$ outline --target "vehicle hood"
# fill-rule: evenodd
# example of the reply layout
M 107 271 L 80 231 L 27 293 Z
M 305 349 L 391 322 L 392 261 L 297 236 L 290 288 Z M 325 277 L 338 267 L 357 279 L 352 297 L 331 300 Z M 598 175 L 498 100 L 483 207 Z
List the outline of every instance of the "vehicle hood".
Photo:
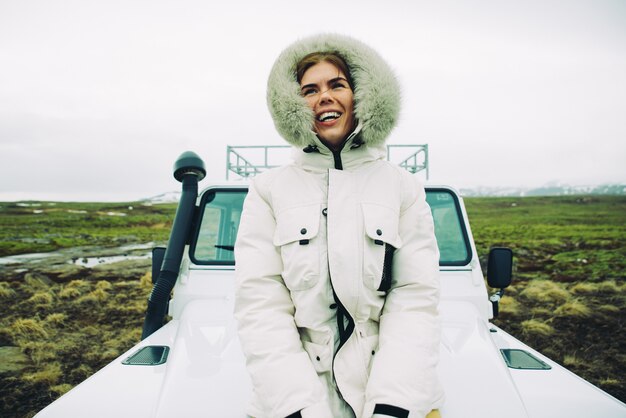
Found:
M 527 418 L 528 414 L 500 351 L 491 338 L 490 324 L 481 318 L 474 304 L 462 301 L 443 301 L 440 305 L 443 329 L 440 351 L 439 375 L 445 392 L 446 400 L 441 410 L 443 417 L 483 418 L 488 417 Z

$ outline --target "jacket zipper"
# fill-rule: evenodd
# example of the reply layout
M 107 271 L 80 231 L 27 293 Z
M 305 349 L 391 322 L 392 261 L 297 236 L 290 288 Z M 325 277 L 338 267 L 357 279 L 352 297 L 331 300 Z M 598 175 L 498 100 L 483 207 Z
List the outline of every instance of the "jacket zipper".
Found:
M 334 288 L 332 279 L 330 279 L 331 288 L 333 293 L 333 297 L 337 306 L 337 321 L 339 336 L 339 344 L 337 349 L 334 354 L 332 363 L 333 377 L 337 386 L 339 394 L 343 400 L 343 396 L 337 384 L 334 369 L 335 360 L 336 356 L 353 332 L 355 327 L 355 322 L 339 298 Z M 338 151 L 332 150 L 335 170 L 343 170 L 343 167 L 341 157 L 341 150 Z M 346 403 L 350 408 L 355 416 L 357 415 L 350 404 L 347 401 Z M 345 320 L 346 318 L 348 322 L 346 327 Z M 330 265 L 329 267 L 329 274 L 330 272 Z
M 334 163 L 335 169 L 339 170 L 343 170 L 343 167 L 340 152 L 342 151 L 335 151 L 333 150 L 332 152 L 334 160 Z
M 337 321 L 340 338 L 339 346 L 336 353 L 338 352 L 353 332 L 355 324 L 353 319 L 350 315 L 347 310 L 338 297 L 335 291 L 331 280 L 331 287 L 333 291 L 333 296 L 335 301 L 338 306 L 337 311 Z M 339 170 L 343 170 L 343 167 L 341 157 L 341 150 L 337 151 L 333 150 L 332 152 L 334 160 L 335 169 Z M 347 328 L 343 320 L 347 318 L 348 321 Z

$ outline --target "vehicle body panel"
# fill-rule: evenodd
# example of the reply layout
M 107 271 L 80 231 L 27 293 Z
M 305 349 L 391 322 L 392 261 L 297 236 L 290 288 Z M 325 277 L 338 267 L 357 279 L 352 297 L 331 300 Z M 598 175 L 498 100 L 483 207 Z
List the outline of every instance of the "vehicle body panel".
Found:
M 233 314 L 234 294 L 234 264 L 199 265 L 192 263 L 187 246 L 168 311 L 173 319 L 147 338 L 40 412 L 37 418 L 100 417 L 164 418 L 169 417 L 245 417 L 245 411 L 252 389 L 237 335 Z M 542 418 L 586 418 L 593 416 L 608 418 L 626 418 L 626 405 L 570 372 L 490 323 L 492 310 L 462 199 L 454 189 L 438 186 L 430 189 L 445 190 L 458 198 L 458 215 L 464 225 L 471 256 L 467 264 L 441 266 L 441 297 L 442 337 L 439 375 L 446 393 L 446 400 L 441 410 L 443 418 Z M 165 364 L 154 366 L 121 364 L 131 355 L 146 346 L 168 346 L 170 350 Z M 550 368 L 545 370 L 520 370 L 508 367 L 502 354 L 501 349 L 521 349 L 542 361 Z M 206 190 L 246 190 L 246 184 L 233 185 L 222 184 Z

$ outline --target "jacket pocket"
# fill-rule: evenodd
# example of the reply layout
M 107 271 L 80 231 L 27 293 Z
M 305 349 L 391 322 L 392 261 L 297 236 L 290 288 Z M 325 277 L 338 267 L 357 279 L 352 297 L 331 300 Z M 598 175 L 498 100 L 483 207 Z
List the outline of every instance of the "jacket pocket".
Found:
M 303 341 L 303 345 L 304 349 L 309 356 L 310 360 L 314 367 L 317 373 L 320 374 L 330 371 L 332 363 L 332 355 L 330 347 L 330 344 L 318 344 L 311 342 L 307 341 Z
M 363 277 L 366 287 L 372 290 L 381 291 L 388 291 L 391 284 L 392 274 L 391 268 L 393 255 L 394 251 L 402 246 L 402 242 L 400 238 L 398 229 L 399 225 L 399 214 L 396 210 L 382 205 L 371 203 L 362 203 L 365 236 L 363 260 Z
M 365 365 L 368 372 L 368 377 L 371 370 L 372 362 L 378 349 L 379 340 L 379 336 L 380 335 L 377 334 L 368 336 L 363 339 L 363 350 L 364 348 L 363 354 L 365 361 Z
M 280 249 L 283 266 L 282 277 L 287 287 L 292 291 L 311 289 L 319 280 L 320 268 L 320 245 L 318 236 L 319 232 L 321 204 L 318 203 L 285 209 L 278 213 L 276 217 L 277 226 L 274 237 L 273 244 Z

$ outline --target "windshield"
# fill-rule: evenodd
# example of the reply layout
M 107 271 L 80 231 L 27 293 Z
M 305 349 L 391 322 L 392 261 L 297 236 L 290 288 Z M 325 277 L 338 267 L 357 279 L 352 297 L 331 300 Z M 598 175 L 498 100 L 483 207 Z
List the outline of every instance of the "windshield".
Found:
M 239 189 L 215 189 L 206 192 L 203 196 L 200 209 L 201 220 L 190 249 L 191 260 L 196 264 L 221 265 L 234 265 L 234 246 L 244 201 L 247 191 Z M 428 189 L 426 199 L 431 208 L 435 226 L 435 231 L 440 252 L 440 266 L 456 266 L 465 265 L 471 260 L 471 253 L 469 247 L 469 242 L 460 211 L 460 205 L 456 196 L 446 189 Z
M 205 193 L 201 202 L 201 220 L 196 234 L 196 238 L 192 243 L 190 251 L 192 261 L 197 264 L 217 264 L 234 265 L 234 246 L 244 201 L 247 191 L 241 190 L 216 189 Z
M 444 189 L 429 189 L 426 194 L 426 199 L 431 208 L 434 222 L 436 236 L 440 253 L 440 266 L 453 266 L 466 265 L 471 259 L 471 253 L 469 245 L 469 241 L 463 220 L 458 199 L 457 197 L 448 190 Z

